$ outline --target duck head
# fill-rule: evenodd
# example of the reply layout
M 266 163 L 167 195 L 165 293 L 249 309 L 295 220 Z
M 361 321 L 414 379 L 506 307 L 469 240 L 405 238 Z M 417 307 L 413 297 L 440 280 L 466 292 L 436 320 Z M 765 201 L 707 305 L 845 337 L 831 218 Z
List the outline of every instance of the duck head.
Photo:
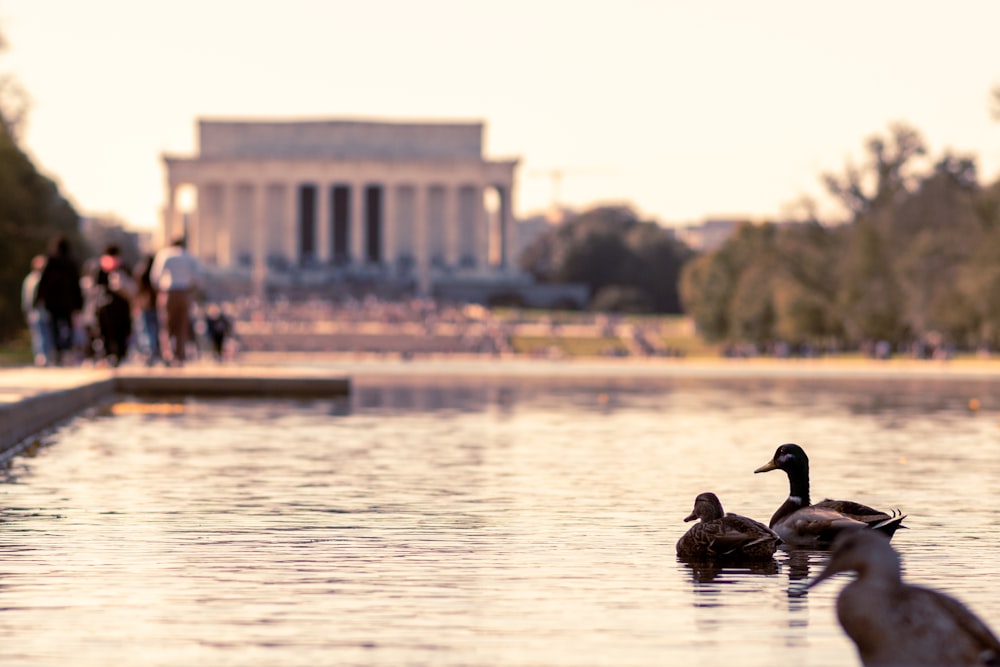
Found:
M 807 587 L 811 588 L 835 574 L 843 572 L 857 572 L 860 578 L 870 572 L 878 573 L 885 578 L 898 581 L 900 577 L 900 560 L 898 554 L 891 546 L 888 538 L 880 532 L 863 528 L 843 530 L 832 543 L 831 556 L 825 568 Z
M 704 522 L 724 517 L 724 510 L 716 494 L 709 492 L 698 494 L 695 501 L 694 508 L 691 514 L 684 519 L 686 523 L 700 518 Z
M 787 473 L 802 471 L 808 472 L 808 458 L 805 452 L 799 445 L 792 443 L 787 443 L 778 447 L 773 456 L 772 460 L 754 470 L 755 473 L 761 473 L 779 469 L 783 470 Z

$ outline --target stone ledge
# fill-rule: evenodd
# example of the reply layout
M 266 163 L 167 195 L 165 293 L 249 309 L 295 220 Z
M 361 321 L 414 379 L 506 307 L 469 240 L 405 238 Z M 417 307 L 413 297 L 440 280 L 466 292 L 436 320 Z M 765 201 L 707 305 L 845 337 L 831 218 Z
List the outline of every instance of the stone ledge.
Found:
M 15 403 L 0 405 L 0 462 L 5 461 L 20 451 L 22 443 L 32 436 L 55 424 L 71 417 L 92 406 L 112 398 L 115 394 L 115 379 L 106 379 L 72 388 L 56 390 L 28 397 Z
M 221 376 L 144 376 L 135 375 L 116 377 L 116 388 L 118 393 L 142 396 L 184 395 L 254 397 L 324 397 L 343 396 L 350 393 L 350 381 L 346 378 L 297 377 Z
M 45 390 L 14 402 L 0 405 L 0 466 L 31 444 L 30 439 L 43 431 L 80 413 L 90 407 L 113 400 L 118 395 L 149 396 L 209 396 L 307 398 L 325 398 L 349 395 L 351 381 L 345 377 L 331 377 L 184 375 L 121 375 L 94 381 L 85 381 L 74 387 Z

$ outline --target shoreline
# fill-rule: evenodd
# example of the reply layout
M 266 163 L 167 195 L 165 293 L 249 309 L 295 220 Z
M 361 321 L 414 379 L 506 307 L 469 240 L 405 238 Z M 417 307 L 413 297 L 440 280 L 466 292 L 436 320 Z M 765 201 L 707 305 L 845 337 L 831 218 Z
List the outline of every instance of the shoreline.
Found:
M 920 391 L 924 383 L 955 383 L 980 388 L 1000 380 L 1000 360 L 970 359 L 946 360 L 894 359 L 883 361 L 865 359 L 675 358 L 577 358 L 557 360 L 506 356 L 493 357 L 448 355 L 402 358 L 398 355 L 359 355 L 269 352 L 244 354 L 236 361 L 222 363 L 206 360 L 195 361 L 181 368 L 148 367 L 137 363 L 115 368 L 72 367 L 66 368 L 7 367 L 0 369 L 0 464 L 19 452 L 34 435 L 94 405 L 130 394 L 153 396 L 245 396 L 289 398 L 351 395 L 353 387 L 372 387 L 393 383 L 409 386 L 479 385 L 514 382 L 577 386 L 599 383 L 635 388 L 673 382 L 727 383 L 752 390 L 755 382 L 794 382 L 807 392 L 824 383 L 854 392 L 881 382 L 897 391 Z
M 487 357 L 480 355 L 422 355 L 407 359 L 396 355 L 317 353 L 256 353 L 245 353 L 232 365 L 317 373 L 337 371 L 352 375 L 403 376 L 504 376 L 565 377 L 582 376 L 634 378 L 664 378 L 679 377 L 840 379 L 963 379 L 1000 380 L 1000 359 L 919 360 L 902 358 L 886 360 L 823 358 L 806 359 L 740 358 L 632 358 L 581 357 L 564 359 L 550 359 L 516 356 Z

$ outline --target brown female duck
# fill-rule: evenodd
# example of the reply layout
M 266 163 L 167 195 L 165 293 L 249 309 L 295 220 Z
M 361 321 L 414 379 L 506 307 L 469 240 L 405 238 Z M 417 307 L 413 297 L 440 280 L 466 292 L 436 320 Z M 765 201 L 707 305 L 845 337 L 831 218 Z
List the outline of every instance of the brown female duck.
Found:
M 887 538 L 875 531 L 856 529 L 843 532 L 834 542 L 830 559 L 824 571 L 809 584 L 810 588 L 839 572 L 856 572 L 858 576 L 841 590 L 836 604 L 838 620 L 856 646 L 864 667 L 913 666 L 928 665 L 958 667 L 988 665 L 1000 665 L 1000 641 L 985 623 L 955 598 L 931 589 L 906 584 L 901 581 L 899 557 Z
M 699 523 L 692 526 L 677 542 L 677 556 L 690 559 L 725 558 L 755 560 L 772 558 L 779 540 L 778 535 L 761 523 L 743 516 L 725 512 L 718 498 L 714 493 L 707 492 L 697 495 L 692 513 L 684 519 L 685 523 L 700 518 Z
M 898 513 L 889 514 L 853 501 L 827 499 L 811 505 L 809 491 L 809 464 L 807 455 L 798 444 L 788 443 L 778 447 L 771 461 L 753 471 L 759 473 L 780 469 L 787 473 L 790 489 L 789 496 L 770 519 L 769 525 L 788 545 L 815 548 L 826 548 L 840 531 L 849 528 L 866 527 L 882 533 L 891 538 L 906 516 Z

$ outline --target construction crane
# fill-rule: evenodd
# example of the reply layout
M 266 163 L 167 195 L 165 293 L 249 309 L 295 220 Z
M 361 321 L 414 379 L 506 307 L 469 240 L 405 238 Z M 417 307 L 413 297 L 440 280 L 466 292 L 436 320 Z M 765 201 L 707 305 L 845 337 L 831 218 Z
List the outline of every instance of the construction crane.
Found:
M 528 176 L 542 176 L 547 177 L 551 180 L 552 188 L 552 195 L 548 217 L 549 221 L 555 224 L 561 222 L 563 218 L 563 211 L 560 205 L 560 190 L 562 182 L 567 173 L 581 173 L 599 171 L 603 169 L 591 167 L 554 167 L 556 168 L 538 169 L 528 172 Z

